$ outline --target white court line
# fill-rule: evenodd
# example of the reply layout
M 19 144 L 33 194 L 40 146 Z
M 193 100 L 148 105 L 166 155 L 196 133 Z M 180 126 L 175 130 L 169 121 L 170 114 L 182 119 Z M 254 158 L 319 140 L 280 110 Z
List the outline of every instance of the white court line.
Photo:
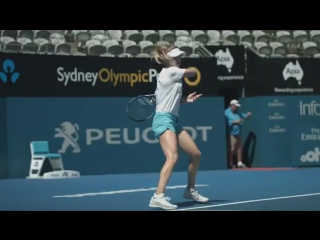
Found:
M 244 210 L 206 210 L 209 211 L 246 211 Z
M 200 209 L 211 208 L 225 206 L 236 205 L 250 203 L 259 202 L 276 200 L 285 199 L 295 198 L 313 196 L 320 195 L 320 193 L 312 193 L 310 194 L 296 195 L 280 197 L 269 198 L 252 200 L 235 202 L 222 204 L 210 205 L 196 207 L 180 209 L 172 210 L 170 211 L 183 211 Z
M 113 191 L 104 192 L 90 193 L 76 194 L 72 195 L 68 195 L 52 196 L 55 198 L 67 198 L 86 197 L 93 196 L 106 195 L 121 194 L 125 193 L 142 192 L 150 191 L 154 191 L 158 188 L 155 187 L 151 187 L 153 188 L 134 189 L 123 190 Z M 187 186 L 185 185 L 177 185 L 175 186 L 167 186 L 166 189 L 175 189 L 184 188 Z M 203 187 L 210 186 L 207 184 L 199 184 L 201 185 L 196 185 L 196 187 Z

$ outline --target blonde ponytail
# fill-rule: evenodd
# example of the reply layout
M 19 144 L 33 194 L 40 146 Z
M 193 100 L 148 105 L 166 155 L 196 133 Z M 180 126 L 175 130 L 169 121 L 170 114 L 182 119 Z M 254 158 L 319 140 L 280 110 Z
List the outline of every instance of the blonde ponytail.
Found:
M 155 46 L 155 47 L 151 53 L 151 59 L 153 59 L 154 58 L 157 63 L 160 64 L 165 64 L 171 58 L 166 54 L 170 51 L 177 47 L 172 46 L 168 46 L 165 45 L 161 46 Z

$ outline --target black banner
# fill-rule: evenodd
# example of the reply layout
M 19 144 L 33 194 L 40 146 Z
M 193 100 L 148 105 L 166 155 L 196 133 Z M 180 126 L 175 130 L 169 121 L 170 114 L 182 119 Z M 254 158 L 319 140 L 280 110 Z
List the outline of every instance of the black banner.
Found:
M 301 95 L 318 94 L 320 93 L 320 59 L 310 59 L 306 58 L 296 59 L 290 59 L 274 58 L 272 59 L 268 59 L 266 66 L 265 93 L 267 95 L 286 95 L 299 94 Z
M 55 96 L 62 97 L 66 96 L 91 97 L 98 97 L 137 96 L 137 95 L 154 93 L 156 86 L 156 76 L 161 70 L 161 66 L 155 63 L 151 63 L 150 59 L 144 58 L 117 58 L 50 55 L 0 53 L 0 63 L 2 67 L 0 74 L 0 96 L 33 96 L 31 97 Z M 182 60 L 183 67 L 193 67 L 197 69 L 198 73 L 196 77 L 184 79 L 184 95 L 196 91 L 207 96 L 217 95 L 217 67 L 215 58 L 207 59 L 203 58 L 195 59 L 187 58 Z
M 300 58 L 263 58 L 256 56 L 248 51 L 248 77 L 245 86 L 247 96 L 258 96 L 265 95 L 263 96 L 282 95 L 301 95 L 320 94 L 320 59 Z
M 217 62 L 217 77 L 219 86 L 227 87 L 228 86 L 236 87 L 243 86 L 243 81 L 245 77 L 245 50 L 244 46 L 229 46 L 222 45 L 218 46 L 205 46 L 215 57 Z

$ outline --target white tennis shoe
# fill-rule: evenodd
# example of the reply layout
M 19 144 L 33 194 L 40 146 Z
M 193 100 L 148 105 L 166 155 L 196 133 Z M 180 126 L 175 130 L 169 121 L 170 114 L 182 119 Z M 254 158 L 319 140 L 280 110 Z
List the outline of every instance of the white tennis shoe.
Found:
M 161 208 L 165 210 L 172 210 L 177 208 L 179 206 L 175 205 L 174 205 L 169 202 L 170 200 L 170 198 L 169 197 L 165 197 L 164 194 L 156 195 L 155 193 L 154 195 L 151 199 L 149 205 L 149 207 L 156 208 Z
M 246 165 L 241 162 L 238 162 L 237 165 L 238 168 L 246 168 Z
M 204 197 L 198 193 L 199 192 L 194 189 L 190 189 L 186 188 L 184 193 L 183 196 L 186 199 L 193 199 L 194 201 L 201 202 L 208 202 L 209 200 L 208 198 Z

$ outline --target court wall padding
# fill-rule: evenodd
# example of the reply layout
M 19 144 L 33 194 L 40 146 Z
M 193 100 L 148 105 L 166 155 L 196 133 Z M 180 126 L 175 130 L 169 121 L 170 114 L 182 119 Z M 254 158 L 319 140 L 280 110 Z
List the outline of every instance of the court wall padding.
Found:
M 245 162 L 254 167 L 303 167 L 320 166 L 320 123 L 319 119 L 320 115 L 320 96 L 280 96 L 278 97 L 254 97 L 241 99 L 242 109 L 243 112 L 252 111 L 252 117 L 244 122 L 243 127 L 244 153 Z
M 25 178 L 28 174 L 31 156 L 29 145 L 31 141 L 48 141 L 52 153 L 61 152 L 65 169 L 78 171 L 83 175 L 143 173 L 159 172 L 165 159 L 158 142 L 155 138 L 151 129 L 152 120 L 140 123 L 134 122 L 127 117 L 125 109 L 130 98 L 48 98 L 12 98 L 2 99 L 4 108 L 1 107 L 2 127 L 0 156 L 1 172 L 1 178 Z M 226 157 L 224 105 L 223 99 L 219 97 L 204 97 L 196 103 L 181 105 L 179 124 L 184 127 L 194 138 L 202 153 L 202 159 L 200 170 L 210 170 L 227 169 Z M 175 171 L 187 171 L 188 157 L 181 152 Z

